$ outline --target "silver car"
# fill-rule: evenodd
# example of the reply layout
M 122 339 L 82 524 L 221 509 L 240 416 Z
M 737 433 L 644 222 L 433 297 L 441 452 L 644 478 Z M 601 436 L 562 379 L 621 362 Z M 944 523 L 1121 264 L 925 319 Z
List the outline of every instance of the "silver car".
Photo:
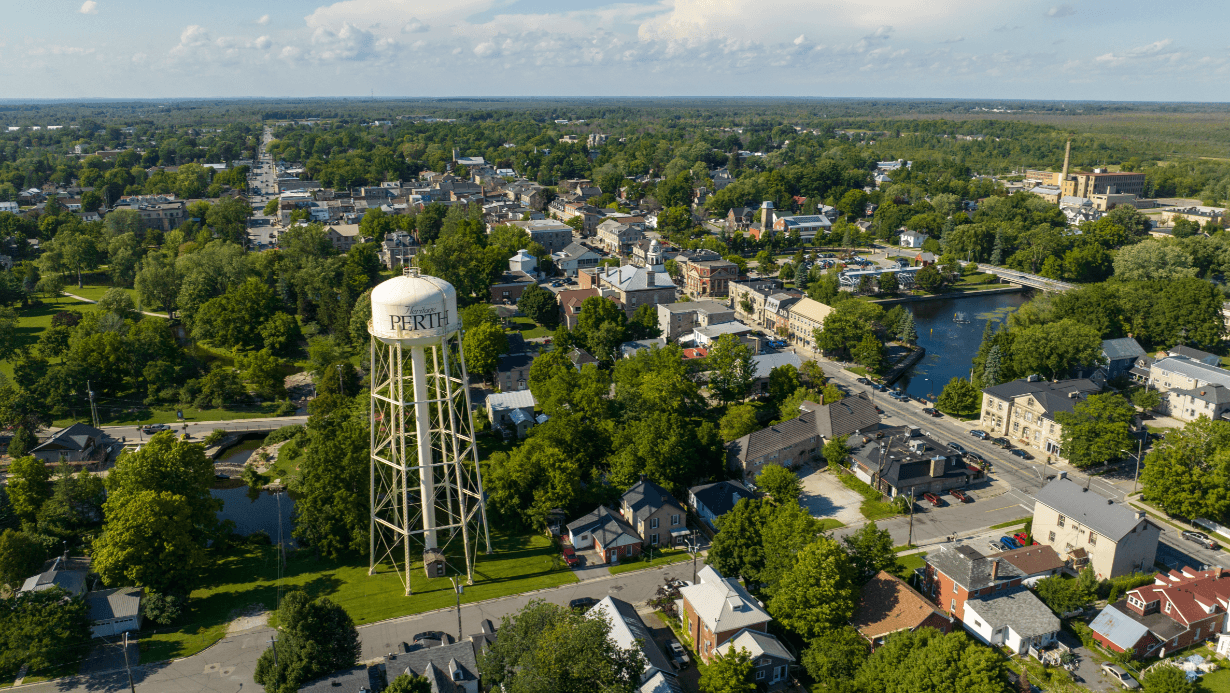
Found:
M 1127 671 L 1118 666 L 1107 663 L 1102 665 L 1102 671 L 1117 682 L 1121 684 L 1125 689 L 1139 689 L 1140 685 Z

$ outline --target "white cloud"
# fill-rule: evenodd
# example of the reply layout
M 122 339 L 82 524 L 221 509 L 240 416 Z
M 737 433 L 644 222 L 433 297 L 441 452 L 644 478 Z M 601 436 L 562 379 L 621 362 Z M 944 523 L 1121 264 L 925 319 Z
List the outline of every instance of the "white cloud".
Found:
M 1076 10 L 1071 4 L 1063 4 L 1052 7 L 1045 13 L 1047 17 L 1054 18 L 1062 18 L 1072 16 L 1076 14 Z
M 94 15 L 98 13 L 98 3 L 94 0 L 85 0 L 79 10 L 80 14 Z
M 420 33 L 427 32 L 430 27 L 416 18 L 411 17 L 407 23 L 402 27 L 401 31 L 404 33 Z
M 262 50 L 266 50 L 271 47 L 273 43 L 271 38 L 268 36 L 260 36 L 255 40 L 253 45 L 257 48 Z
M 805 34 L 800 34 L 793 42 L 795 46 L 801 45 L 805 42 L 806 38 L 805 39 Z
M 210 41 L 210 37 L 206 29 L 199 25 L 190 25 L 183 30 L 180 39 L 180 45 L 192 47 L 204 45 Z
M 1171 44 L 1172 40 L 1168 38 L 1130 49 L 1122 53 L 1109 52 L 1096 57 L 1095 61 L 1112 67 L 1121 65 L 1130 60 L 1156 56 Z M 1171 53 L 1161 57 L 1173 61 L 1179 57 L 1179 53 Z
M 497 52 L 497 48 L 493 42 L 488 41 L 478 44 L 473 50 L 475 55 L 481 58 L 485 58 L 493 56 Z
M 360 28 L 348 22 L 344 22 L 337 31 L 324 27 L 317 27 L 313 33 L 311 43 L 315 47 L 314 56 L 324 61 L 343 60 L 362 60 L 372 56 L 376 42 L 374 35 L 369 31 Z
M 131 61 L 135 64 L 142 64 L 146 61 L 148 56 L 144 53 L 137 53 L 132 55 Z
M 959 43 L 965 41 L 965 38 L 962 36 L 958 37 L 946 39 L 940 42 L 942 44 L 952 44 Z
M 270 21 L 270 15 L 266 14 L 260 17 L 255 23 L 259 25 L 267 25 Z

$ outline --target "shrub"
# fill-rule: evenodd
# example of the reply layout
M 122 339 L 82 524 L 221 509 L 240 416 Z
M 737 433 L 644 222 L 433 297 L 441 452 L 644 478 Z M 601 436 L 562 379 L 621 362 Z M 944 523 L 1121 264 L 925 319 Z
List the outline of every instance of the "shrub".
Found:
M 167 625 L 173 622 L 181 616 L 186 599 L 181 595 L 156 592 L 151 591 L 146 596 L 142 604 L 147 619 L 161 625 Z
M 223 429 L 215 429 L 203 439 L 203 443 L 208 447 L 215 445 L 221 441 L 227 435 L 227 431 Z
M 278 417 L 288 416 L 292 416 L 296 414 L 298 410 L 297 406 L 288 400 L 282 400 L 273 414 Z
M 262 444 L 268 446 L 289 440 L 306 431 L 304 425 L 293 425 L 289 426 L 284 426 L 273 431 L 267 435 Z

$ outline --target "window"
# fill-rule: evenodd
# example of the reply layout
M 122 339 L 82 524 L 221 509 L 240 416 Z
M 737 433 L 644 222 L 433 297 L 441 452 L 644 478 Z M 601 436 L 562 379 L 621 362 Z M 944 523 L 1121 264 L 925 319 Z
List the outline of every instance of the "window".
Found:
M 1166 614 L 1171 612 L 1171 602 L 1168 601 L 1166 605 L 1165 610 Z
M 954 594 L 958 593 L 958 587 L 957 582 L 956 584 L 954 580 L 952 587 L 952 591 Z
M 771 664 L 771 660 L 769 658 L 765 657 L 760 660 L 760 666 L 768 666 Z
M 950 603 L 950 611 L 955 612 L 955 599 L 952 599 Z
M 765 676 L 765 672 L 762 670 L 757 670 L 755 678 L 758 680 L 762 680 Z
M 1050 543 L 1054 543 L 1056 539 L 1056 535 L 1054 531 L 1050 531 L 1048 534 L 1048 542 Z
M 1097 536 L 1096 532 L 1090 531 L 1088 537 L 1088 543 L 1091 545 L 1096 545 Z
M 671 514 L 671 526 L 676 526 L 680 524 L 680 514 Z
M 654 517 L 650 519 L 650 529 L 657 529 L 659 526 L 659 518 Z
M 1057 523 L 1060 528 L 1061 526 L 1061 528 L 1065 526 L 1065 518 L 1063 515 L 1059 515 Z
M 1013 425 L 1013 431 L 1014 433 L 1018 431 L 1019 429 L 1019 423 L 1014 422 Z
M 659 542 L 659 537 L 658 533 L 654 533 L 650 535 L 650 541 L 651 545 L 657 545 Z

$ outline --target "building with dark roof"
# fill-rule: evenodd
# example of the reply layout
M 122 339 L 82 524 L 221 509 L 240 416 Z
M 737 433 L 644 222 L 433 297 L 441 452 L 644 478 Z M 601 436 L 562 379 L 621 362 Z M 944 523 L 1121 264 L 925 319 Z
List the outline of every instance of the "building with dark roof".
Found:
M 689 489 L 689 504 L 701 520 L 707 524 L 712 531 L 717 532 L 716 523 L 717 519 L 734 508 L 739 500 L 754 498 L 754 494 L 738 481 L 720 481 L 715 483 L 699 485 Z
M 1050 576 L 1059 574 L 1065 566 L 1065 561 L 1055 551 L 1052 547 L 1044 544 L 1035 544 L 996 554 L 995 557 L 1010 563 L 1020 571 L 1026 580 Z
M 87 462 L 104 460 L 109 453 L 107 446 L 109 441 L 104 431 L 81 423 L 75 423 L 51 435 L 50 439 L 31 450 L 30 454 L 46 462 L 58 463 L 62 459 L 69 462 Z
M 132 586 L 87 592 L 85 596 L 85 600 L 89 613 L 92 637 L 106 637 L 140 630 L 142 621 L 141 604 L 143 590 Z
M 654 482 L 643 479 L 625 492 L 621 498 L 621 513 L 625 519 L 642 538 L 645 547 L 665 545 L 671 546 L 690 533 L 686 525 L 686 512 L 682 504 L 668 491 Z
M 752 478 L 767 464 L 776 464 L 789 468 L 795 468 L 815 458 L 823 444 L 829 440 L 859 432 L 875 431 L 880 425 L 880 416 L 868 399 L 861 393 L 827 405 L 804 402 L 799 416 L 751 433 L 727 444 L 727 460 L 730 467 L 743 473 L 745 478 Z
M 69 570 L 61 567 L 61 559 L 57 558 L 50 569 L 26 579 L 18 591 L 24 593 L 56 588 L 62 589 L 74 596 L 81 596 L 86 590 L 86 581 L 87 573 L 82 570 Z
M 408 646 L 403 643 L 399 644 L 396 651 L 385 656 L 385 675 L 390 682 L 403 674 L 425 677 L 430 683 L 432 693 L 477 693 L 481 690 L 479 672 L 476 659 L 476 650 L 486 642 L 478 636 L 471 636 L 468 640 L 447 644 L 436 644 L 440 641 L 424 641 L 420 644 Z
M 920 498 L 927 492 L 940 494 L 951 489 L 968 486 L 971 482 L 985 475 L 980 469 L 966 463 L 961 453 L 909 425 L 886 428 L 847 439 L 851 450 L 851 468 L 857 477 L 887 496 L 905 495 Z
M 1153 565 L 1161 530 L 1145 513 L 1100 495 L 1067 479 L 1066 472 L 1060 472 L 1059 476 L 1037 492 L 1031 531 L 1035 541 L 1050 546 L 1076 570 L 1089 565 L 1100 579 L 1107 579 L 1139 571 L 1147 571 Z
M 1102 340 L 1102 354 L 1106 362 L 1103 367 L 1108 378 L 1116 378 L 1127 374 L 1139 358 L 1148 355 L 1134 338 L 1130 337 Z
M 1181 356 L 1210 366 L 1219 367 L 1221 363 L 1221 358 L 1215 354 L 1184 345 L 1179 345 L 1167 350 L 1167 354 L 1171 356 Z
M 610 624 L 609 636 L 613 643 L 622 649 L 640 651 L 645 661 L 645 666 L 640 677 L 638 692 L 648 693 L 665 684 L 669 691 L 682 693 L 682 688 L 676 678 L 674 670 L 669 659 L 656 643 L 650 630 L 637 613 L 632 604 L 608 595 L 588 611 L 587 615 L 605 617 Z
M 1099 391 L 1100 387 L 1089 379 L 1074 379 L 1051 382 L 1033 376 L 1027 379 L 1020 379 L 983 389 L 981 427 L 993 435 L 1009 438 L 1023 447 L 1035 448 L 1044 454 L 1062 458 L 1061 441 L 1062 426 L 1056 421 L 1055 415 L 1061 412 L 1071 413 L 1076 403 Z
M 535 355 L 530 353 L 512 353 L 503 355 L 497 359 L 496 378 L 501 390 L 507 392 L 527 389 L 530 371 Z
M 1024 575 L 1010 563 L 994 557 L 986 557 L 971 546 L 946 542 L 926 555 L 922 578 L 922 592 L 955 619 L 963 621 L 965 617 L 965 605 L 967 600 L 991 595 L 1020 585 Z
M 734 652 L 747 651 L 753 663 L 752 678 L 758 690 L 776 691 L 786 687 L 790 682 L 789 669 L 796 659 L 774 634 L 744 627 L 715 650 L 727 656 Z
M 598 553 L 604 563 L 617 563 L 622 559 L 640 555 L 643 541 L 634 528 L 618 513 L 611 510 L 604 506 L 599 506 L 596 510 L 572 522 L 567 525 L 569 539 L 577 551 L 593 550 Z
M 305 684 L 299 689 L 299 693 L 369 693 L 376 690 L 380 685 L 380 677 L 378 668 L 362 665 L 338 672 Z

